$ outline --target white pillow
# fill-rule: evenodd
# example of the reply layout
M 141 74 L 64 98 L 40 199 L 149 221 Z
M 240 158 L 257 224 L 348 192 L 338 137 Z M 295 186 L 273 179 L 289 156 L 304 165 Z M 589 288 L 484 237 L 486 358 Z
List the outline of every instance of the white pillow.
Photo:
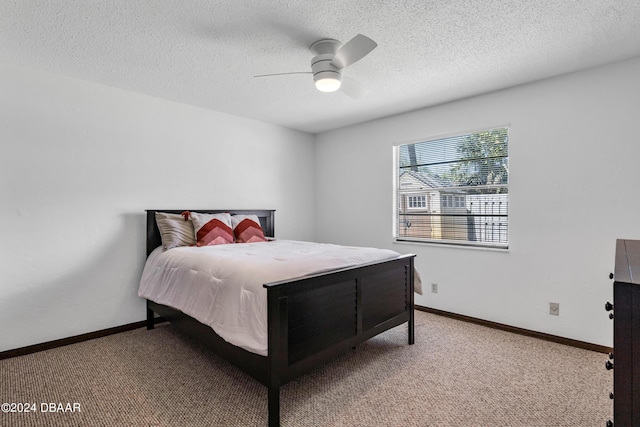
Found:
M 170 249 L 174 247 L 183 246 L 192 246 L 196 244 L 193 224 L 191 221 L 187 220 L 180 214 L 172 214 L 161 212 L 156 212 L 155 215 L 157 225 L 161 235 L 162 245 L 164 250 Z

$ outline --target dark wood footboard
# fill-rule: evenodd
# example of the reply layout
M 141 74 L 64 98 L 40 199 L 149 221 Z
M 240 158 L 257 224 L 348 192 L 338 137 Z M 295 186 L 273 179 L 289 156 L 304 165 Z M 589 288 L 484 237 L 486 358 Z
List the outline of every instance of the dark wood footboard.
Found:
M 413 255 L 406 255 L 387 261 L 373 263 L 298 279 L 277 282 L 264 285 L 268 293 L 268 311 L 269 419 L 269 427 L 279 426 L 279 387 L 317 366 L 380 333 L 404 323 L 408 323 L 408 344 L 414 344 L 414 317 L 413 306 L 414 278 Z

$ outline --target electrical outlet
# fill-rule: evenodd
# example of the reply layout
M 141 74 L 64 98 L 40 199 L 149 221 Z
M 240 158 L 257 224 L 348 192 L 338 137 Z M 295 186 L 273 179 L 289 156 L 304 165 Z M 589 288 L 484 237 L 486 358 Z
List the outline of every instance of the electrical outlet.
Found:
M 438 284 L 436 283 L 432 283 L 431 285 L 432 293 L 438 293 Z
M 549 307 L 549 314 L 558 316 L 559 314 L 559 303 L 550 302 Z

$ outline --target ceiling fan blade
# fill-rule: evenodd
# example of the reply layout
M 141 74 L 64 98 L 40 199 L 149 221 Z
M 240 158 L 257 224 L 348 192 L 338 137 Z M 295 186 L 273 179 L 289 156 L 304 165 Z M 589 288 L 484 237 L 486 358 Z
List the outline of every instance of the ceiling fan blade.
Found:
M 278 76 L 285 75 L 304 74 L 312 74 L 312 72 L 288 72 L 286 73 L 279 73 L 269 74 L 255 75 L 252 77 L 263 77 Z
M 357 99 L 367 95 L 369 91 L 361 84 L 355 80 L 351 79 L 347 77 L 343 76 L 342 84 L 340 88 L 344 93 L 353 98 Z
M 373 40 L 361 34 L 358 34 L 353 38 L 342 46 L 336 53 L 331 63 L 338 68 L 341 69 L 358 61 L 371 52 L 377 45 Z

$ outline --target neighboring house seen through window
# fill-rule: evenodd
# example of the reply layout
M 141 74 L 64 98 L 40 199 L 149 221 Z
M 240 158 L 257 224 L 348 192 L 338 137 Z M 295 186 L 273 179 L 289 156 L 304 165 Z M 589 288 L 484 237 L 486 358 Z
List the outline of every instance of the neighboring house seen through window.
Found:
M 394 236 L 396 240 L 469 245 L 504 248 L 508 248 L 508 128 L 503 127 L 471 133 L 396 145 L 394 155 L 396 172 L 394 190 L 395 195 Z

